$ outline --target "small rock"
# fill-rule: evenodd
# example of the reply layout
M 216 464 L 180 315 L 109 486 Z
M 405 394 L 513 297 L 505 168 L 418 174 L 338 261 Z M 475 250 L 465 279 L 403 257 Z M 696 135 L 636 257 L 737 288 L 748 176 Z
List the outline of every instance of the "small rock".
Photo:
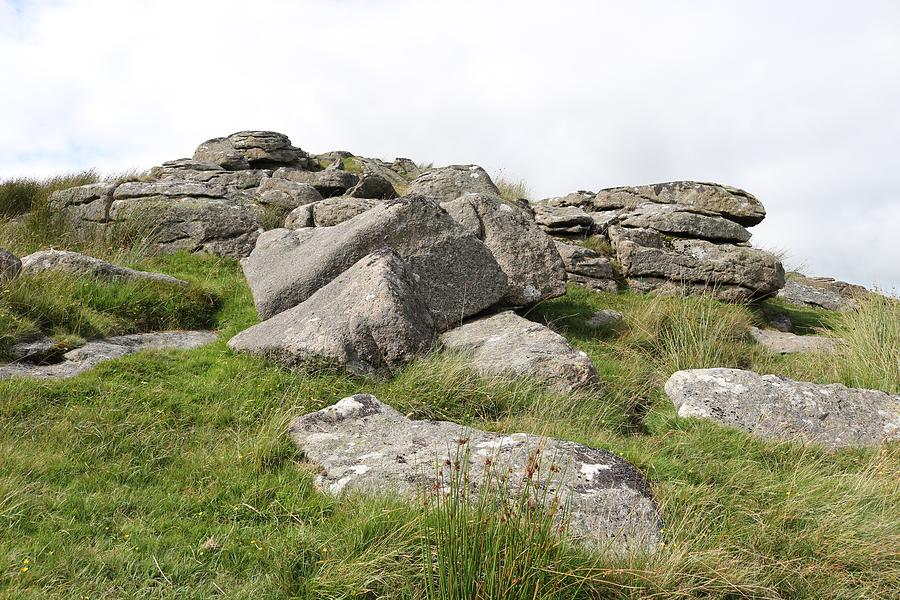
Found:
M 774 353 L 781 354 L 804 353 L 832 353 L 836 351 L 836 344 L 834 339 L 828 337 L 815 335 L 806 335 L 800 336 L 793 333 L 760 329 L 752 326 L 750 333 L 753 339 L 768 350 Z
M 830 448 L 875 446 L 884 442 L 900 439 L 900 397 L 875 390 L 848 388 L 840 384 L 825 385 L 796 381 L 773 375 L 759 375 L 753 372 L 735 369 L 716 368 L 678 371 L 665 383 L 665 392 L 678 409 L 678 415 L 683 418 L 694 417 L 710 419 L 727 426 L 733 426 L 768 440 L 800 439 L 817 443 Z
M 624 316 L 621 312 L 610 309 L 603 309 L 594 313 L 590 319 L 585 323 L 589 327 L 599 329 L 615 329 L 624 323 Z
M 17 277 L 22 268 L 22 263 L 20 259 L 4 248 L 0 247 L 0 284 L 10 281 L 16 277 Z
M 510 311 L 500 313 L 471 321 L 442 335 L 440 341 L 447 350 L 459 351 L 468 355 L 475 370 L 485 376 L 526 377 L 543 382 L 552 391 L 566 393 L 598 382 L 596 370 L 587 354 L 572 347 L 565 338 L 546 327 L 523 318 Z
M 817 277 L 808 277 L 792 274 L 787 279 L 784 286 L 778 293 L 778 297 L 794 305 L 818 308 L 823 308 L 828 310 L 843 311 L 857 308 L 859 299 L 871 293 L 864 287 L 829 278 Z
M 210 537 L 202 544 L 201 549 L 207 552 L 217 552 L 221 550 L 221 546 L 218 541 L 214 537 Z

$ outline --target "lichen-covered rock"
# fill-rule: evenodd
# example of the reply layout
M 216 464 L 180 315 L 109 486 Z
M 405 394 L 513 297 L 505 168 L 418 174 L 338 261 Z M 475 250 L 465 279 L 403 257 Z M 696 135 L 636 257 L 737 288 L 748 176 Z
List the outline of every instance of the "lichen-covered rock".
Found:
M 657 232 L 647 229 L 633 229 L 614 227 L 609 230 L 611 239 L 629 287 L 637 291 L 667 294 L 694 294 L 709 293 L 721 300 L 735 302 L 771 297 L 784 285 L 784 272 L 782 264 L 773 254 L 753 248 L 728 244 L 717 244 L 702 240 L 682 239 L 666 240 Z
M 36 252 L 22 259 L 22 272 L 29 275 L 47 272 L 64 273 L 79 276 L 90 277 L 106 281 L 151 281 L 182 286 L 188 286 L 187 282 L 164 274 L 151 272 L 140 271 L 113 264 L 106 261 L 75 252 L 55 250 L 50 249 Z
M 393 248 L 419 279 L 419 289 L 439 327 L 443 329 L 491 306 L 500 300 L 508 290 L 507 279 L 485 244 L 470 234 L 435 203 L 420 196 L 412 196 L 383 202 L 352 219 L 331 227 L 316 227 L 293 230 L 277 229 L 261 234 L 254 250 L 242 265 L 260 317 L 265 319 L 299 304 L 366 255 L 381 248 Z
M 431 349 L 437 334 L 433 318 L 418 291 L 416 277 L 393 250 L 380 250 L 365 257 L 300 304 L 238 334 L 228 342 L 233 350 L 252 353 L 287 367 L 310 371 L 340 367 L 356 375 L 378 374 L 386 375 L 397 370 L 419 355 Z
M 313 224 L 317 227 L 330 227 L 344 222 L 363 213 L 380 203 L 377 200 L 347 196 L 335 196 L 316 203 L 311 206 L 313 214 Z
M 595 312 L 585 324 L 590 328 L 605 330 L 616 329 L 624 323 L 625 319 L 624 315 L 620 312 L 612 309 L 602 309 Z
M 887 441 L 900 439 L 900 397 L 875 390 L 848 388 L 840 384 L 825 385 L 796 381 L 772 375 L 760 375 L 744 370 L 716 368 L 679 371 L 673 374 L 665 384 L 665 391 L 677 408 L 679 416 L 711 419 L 721 424 L 740 428 L 756 436 L 770 440 L 800 439 L 833 448 L 874 446 Z
M 565 291 L 566 274 L 562 260 L 552 240 L 520 209 L 504 202 L 498 197 L 486 194 L 466 194 L 454 200 L 441 205 L 456 221 L 485 243 L 507 277 L 509 290 L 501 301 L 509 306 L 521 306 L 563 295 Z
M 680 206 L 645 202 L 632 211 L 620 217 L 618 223 L 624 227 L 650 228 L 663 233 L 686 237 L 698 238 L 718 242 L 730 242 L 739 243 L 749 241 L 751 237 L 750 232 L 738 223 L 717 215 L 709 215 L 683 210 Z
M 82 227 L 106 223 L 109 218 L 109 211 L 112 201 L 112 193 L 116 186 L 114 183 L 95 183 L 59 190 L 52 193 L 49 200 L 49 206 L 52 213 L 76 227 Z
M 754 327 L 750 331 L 750 335 L 755 342 L 761 345 L 771 352 L 778 354 L 809 353 L 833 353 L 836 349 L 836 340 L 825 336 L 813 335 L 797 335 L 792 333 L 758 328 Z
M 535 222 L 551 235 L 586 235 L 592 233 L 594 221 L 590 215 L 580 208 L 573 206 L 554 206 L 547 204 L 536 203 L 532 205 Z
M 353 173 L 338 169 L 327 169 L 319 171 L 310 171 L 282 168 L 273 172 L 272 177 L 278 179 L 284 179 L 300 183 L 311 185 L 325 198 L 344 195 L 359 182 L 359 177 Z
M 859 299 L 871 293 L 864 287 L 829 278 L 819 277 L 807 277 L 795 274 L 791 274 L 786 281 L 784 286 L 778 293 L 778 297 L 792 304 L 839 311 L 849 310 L 857 307 Z
M 449 350 L 460 352 L 468 356 L 474 369 L 485 376 L 524 377 L 543 382 L 549 390 L 564 393 L 598 383 L 596 371 L 588 355 L 575 349 L 560 335 L 546 327 L 523 318 L 510 311 L 476 319 L 443 334 L 439 341 Z
M 322 195 L 311 185 L 285 179 L 268 177 L 262 180 L 256 191 L 256 201 L 262 204 L 291 209 L 323 200 Z
M 240 131 L 223 138 L 216 138 L 206 141 L 198 147 L 193 156 L 193 161 L 216 164 L 227 170 L 237 170 L 255 168 L 277 168 L 283 166 L 306 167 L 307 154 L 300 149 L 293 147 L 287 135 L 269 131 Z
M 765 218 L 765 210 L 761 202 L 748 192 L 735 188 L 718 184 L 687 181 L 676 181 L 664 183 L 631 187 L 619 187 L 600 190 L 591 201 L 594 210 L 598 211 L 624 208 L 630 211 L 647 202 L 678 206 L 699 212 L 718 215 L 745 226 L 751 226 L 759 223 Z
M 18 275 L 22 268 L 22 263 L 20 259 L 4 248 L 0 248 L 0 284 L 3 284 L 13 279 Z
M 476 165 L 451 165 L 425 171 L 411 182 L 407 194 L 418 194 L 444 202 L 451 201 L 467 193 L 482 193 L 500 196 L 500 192 L 484 169 Z
M 383 200 L 397 197 L 397 193 L 388 179 L 381 175 L 373 173 L 364 173 L 359 179 L 358 183 L 351 188 L 347 193 L 348 196 L 359 198 Z
M 284 228 L 293 229 L 311 227 L 315 226 L 314 220 L 313 205 L 311 204 L 296 207 L 285 217 Z
M 605 291 L 612 292 L 617 291 L 616 273 L 611 259 L 591 249 L 579 245 L 556 241 L 555 243 L 557 250 L 562 258 L 567 275 L 568 281 L 595 291 Z
M 612 453 L 571 442 L 521 433 L 506 435 L 491 433 L 448 422 L 411 420 L 369 395 L 357 393 L 324 409 L 293 419 L 289 429 L 292 438 L 307 459 L 320 468 L 315 484 L 324 491 L 339 495 L 344 491 L 397 494 L 415 501 L 435 486 L 439 493 L 452 476 L 453 463 L 468 452 L 468 481 L 476 490 L 494 475 L 499 478 L 509 474 L 508 492 L 516 499 L 529 466 L 537 485 L 551 490 L 542 500 L 551 503 L 556 495 L 562 506 L 557 515 L 566 515 L 570 534 L 577 540 L 590 546 L 616 554 L 653 550 L 661 541 L 661 518 L 646 479 L 633 465 Z
M 101 363 L 145 350 L 193 349 L 213 342 L 218 338 L 214 332 L 202 331 L 169 331 L 118 336 L 89 342 L 83 346 L 64 353 L 62 362 L 53 364 L 39 365 L 20 362 L 0 366 L 0 379 L 13 378 L 48 378 L 55 379 L 73 377 L 95 367 Z

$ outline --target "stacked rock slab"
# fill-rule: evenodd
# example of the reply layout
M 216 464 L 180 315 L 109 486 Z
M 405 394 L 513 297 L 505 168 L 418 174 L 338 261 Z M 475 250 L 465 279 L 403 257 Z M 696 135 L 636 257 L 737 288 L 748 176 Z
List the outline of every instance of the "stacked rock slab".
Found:
M 557 240 L 555 244 L 564 264 L 568 281 L 595 291 L 614 292 L 618 290 L 617 277 L 613 261 L 597 252 L 584 246 L 564 242 Z
M 327 370 L 342 366 L 355 375 L 387 375 L 403 366 L 415 357 L 430 350 L 435 340 L 437 331 L 425 301 L 418 292 L 416 277 L 394 250 L 377 250 L 366 256 L 300 304 L 238 334 L 229 341 L 229 347 L 236 351 L 252 353 L 287 367 L 309 370 Z
M 717 368 L 679 371 L 673 374 L 665 384 L 665 391 L 677 408 L 679 416 L 711 419 L 721 424 L 736 427 L 767 440 L 797 440 L 814 442 L 830 448 L 874 446 L 887 441 L 900 439 L 900 397 L 875 390 L 848 388 L 840 384 L 825 385 L 796 381 L 772 375 L 763 375 L 736 369 Z
M 596 193 L 580 192 L 535 203 L 535 220 L 549 233 L 559 236 L 604 235 L 613 247 L 624 278 L 629 287 L 638 291 L 672 294 L 683 293 L 709 293 L 722 300 L 741 301 L 770 297 L 784 285 L 783 266 L 773 254 L 749 247 L 751 234 L 746 228 L 762 221 L 766 214 L 763 206 L 754 196 L 742 190 L 717 184 L 680 181 L 645 186 L 604 189 Z
M 522 493 L 522 482 L 530 468 L 537 488 L 550 490 L 546 496 L 531 497 L 534 502 L 559 500 L 561 509 L 556 515 L 566 515 L 569 532 L 575 539 L 600 550 L 618 554 L 634 551 L 651 551 L 660 543 L 662 522 L 650 489 L 643 475 L 628 462 L 612 453 L 571 442 L 521 433 L 506 435 L 486 432 L 449 422 L 411 420 L 368 394 L 356 394 L 319 411 L 296 418 L 290 423 L 290 435 L 309 461 L 318 466 L 317 487 L 333 494 L 354 491 L 395 494 L 418 500 L 427 489 L 444 494 L 455 462 L 468 453 L 468 480 L 476 496 L 481 486 L 508 475 L 510 485 L 506 488 L 514 503 Z
M 262 229 L 263 218 L 269 210 L 283 213 L 319 202 L 333 196 L 347 197 L 351 203 L 360 198 L 383 199 L 396 195 L 392 182 L 373 170 L 376 165 L 397 165 L 397 172 L 385 166 L 380 170 L 400 179 L 399 170 L 407 162 L 383 163 L 369 159 L 358 159 L 374 166 L 360 175 L 341 169 L 340 162 L 324 170 L 301 149 L 293 146 L 286 135 L 265 131 L 243 131 L 224 137 L 208 140 L 199 146 L 192 157 L 164 162 L 138 181 L 97 183 L 55 192 L 51 198 L 53 214 L 71 224 L 76 231 L 91 235 L 99 233 L 140 233 L 152 249 L 161 252 L 179 251 L 204 252 L 239 258 L 249 255 Z

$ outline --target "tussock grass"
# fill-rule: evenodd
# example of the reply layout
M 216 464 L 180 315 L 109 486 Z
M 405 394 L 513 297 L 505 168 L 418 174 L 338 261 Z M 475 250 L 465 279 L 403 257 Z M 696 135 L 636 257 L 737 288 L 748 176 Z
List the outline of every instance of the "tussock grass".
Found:
M 522 180 L 513 181 L 508 179 L 501 173 L 492 178 L 497 188 L 499 189 L 501 197 L 507 202 L 514 203 L 518 200 L 523 199 L 530 199 L 530 192 L 526 183 Z

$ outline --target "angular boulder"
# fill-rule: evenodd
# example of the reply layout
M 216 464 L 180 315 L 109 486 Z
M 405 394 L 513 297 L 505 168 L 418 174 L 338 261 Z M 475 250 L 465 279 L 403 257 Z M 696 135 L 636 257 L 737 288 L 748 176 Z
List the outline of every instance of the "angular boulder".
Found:
M 618 288 L 616 272 L 612 260 L 589 248 L 579 245 L 556 241 L 555 243 L 557 250 L 562 258 L 568 281 L 595 291 L 615 292 Z
M 454 200 L 441 205 L 456 221 L 485 243 L 508 279 L 508 291 L 501 301 L 508 306 L 521 306 L 563 295 L 566 289 L 566 274 L 563 262 L 552 240 L 519 208 L 503 202 L 499 197 L 486 194 L 466 194 Z
M 415 275 L 393 250 L 379 250 L 365 257 L 300 304 L 238 334 L 229 341 L 228 346 L 236 351 L 250 353 L 287 367 L 311 371 L 341 367 L 356 375 L 386 375 L 398 370 L 417 356 L 431 349 L 437 334 L 435 323 L 423 299 L 418 292 Z
M 351 188 L 347 193 L 350 197 L 382 200 L 396 198 L 397 194 L 393 186 L 387 178 L 379 174 L 371 173 L 364 173 L 359 179 L 358 183 Z
M 773 375 L 761 375 L 745 370 L 717 368 L 679 371 L 673 374 L 665 384 L 665 392 L 677 408 L 679 416 L 711 419 L 723 425 L 736 427 L 764 439 L 778 441 L 789 439 L 813 442 L 831 448 L 875 446 L 884 442 L 900 439 L 900 397 L 875 390 L 848 388 L 840 384 L 825 385 L 796 381 Z
M 18 275 L 22 268 L 22 263 L 20 259 L 10 252 L 0 246 L 0 284 L 10 281 Z
M 499 196 L 500 192 L 484 169 L 476 165 L 452 165 L 444 167 L 436 168 L 426 171 L 414 179 L 409 185 L 408 194 L 416 194 L 435 199 L 439 202 L 448 202 L 468 193 L 483 193 Z
M 567 514 L 570 535 L 584 544 L 618 555 L 631 551 L 652 551 L 661 541 L 661 518 L 646 479 L 632 464 L 610 452 L 571 442 L 521 433 L 505 435 L 483 431 L 448 422 L 411 420 L 371 395 L 357 393 L 322 410 L 293 419 L 289 428 L 290 435 L 307 459 L 320 468 L 315 483 L 321 490 L 334 494 L 351 491 L 378 494 L 397 494 L 415 501 L 430 490 L 448 491 L 441 485 L 452 477 L 453 464 L 468 452 L 468 475 L 475 494 L 488 476 L 499 477 L 509 473 L 511 499 L 515 502 L 521 493 L 523 479 L 530 472 L 538 485 L 549 489 L 551 493 L 533 500 L 551 502 L 557 494 L 562 506 L 556 515 Z
M 181 286 L 188 286 L 187 282 L 164 274 L 151 272 L 140 271 L 121 266 L 99 259 L 75 252 L 55 250 L 51 249 L 37 252 L 22 258 L 22 272 L 29 275 L 33 275 L 44 272 L 53 272 L 93 278 L 105 281 L 151 281 Z
M 697 294 L 708 293 L 721 300 L 735 302 L 772 297 L 784 284 L 784 270 L 782 264 L 773 254 L 753 248 L 728 244 L 717 244 L 704 240 L 682 239 L 666 240 L 655 230 L 612 227 L 609 232 L 628 286 L 636 291 L 666 294 Z
M 330 168 L 319 171 L 310 171 L 281 168 L 273 172 L 272 177 L 278 179 L 282 179 L 310 185 L 314 188 L 325 198 L 344 195 L 359 182 L 359 177 L 355 174 L 343 170 Z
M 409 196 L 383 202 L 352 219 L 331 227 L 271 230 L 261 235 L 252 254 L 241 263 L 261 319 L 267 319 L 304 301 L 363 257 L 380 248 L 393 248 L 419 279 L 419 290 L 441 330 L 497 303 L 508 292 L 507 279 L 488 248 L 456 222 L 434 202 L 420 196 Z
M 864 287 L 825 277 L 809 277 L 791 274 L 786 281 L 784 286 L 778 293 L 778 297 L 794 305 L 811 307 L 839 311 L 851 310 L 858 306 L 858 300 L 872 293 Z
M 379 201 L 370 199 L 347 196 L 335 196 L 316 203 L 311 206 L 313 217 L 313 225 L 317 227 L 329 227 L 339 224 L 367 211 L 377 205 Z
M 507 311 L 473 320 L 443 334 L 439 340 L 445 348 L 468 356 L 474 369 L 482 375 L 490 377 L 496 376 L 514 378 L 525 377 L 542 382 L 551 391 L 565 393 L 599 382 L 596 371 L 587 354 L 572 347 L 563 337 L 544 326 L 520 317 L 511 311 Z
M 269 205 L 289 209 L 294 209 L 298 207 L 321 201 L 323 197 L 313 186 L 285 179 L 269 177 L 262 179 L 256 191 L 256 201 L 264 205 Z
M 631 187 L 619 187 L 599 190 L 591 202 L 593 209 L 597 211 L 619 209 L 634 210 L 644 203 L 649 202 L 668 205 L 677 205 L 682 208 L 692 209 L 696 212 L 718 215 L 744 226 L 750 226 L 760 223 L 765 217 L 765 210 L 761 202 L 751 194 L 743 190 L 719 184 L 688 181 L 671 182 Z
M 40 365 L 24 363 L 11 363 L 0 367 L 0 379 L 13 378 L 42 378 L 57 379 L 73 377 L 91 369 L 104 362 L 145 350 L 188 350 L 215 342 L 217 338 L 215 332 L 203 331 L 167 331 L 161 332 L 136 334 L 117 336 L 89 342 L 85 345 L 65 353 L 61 362 L 52 364 Z

